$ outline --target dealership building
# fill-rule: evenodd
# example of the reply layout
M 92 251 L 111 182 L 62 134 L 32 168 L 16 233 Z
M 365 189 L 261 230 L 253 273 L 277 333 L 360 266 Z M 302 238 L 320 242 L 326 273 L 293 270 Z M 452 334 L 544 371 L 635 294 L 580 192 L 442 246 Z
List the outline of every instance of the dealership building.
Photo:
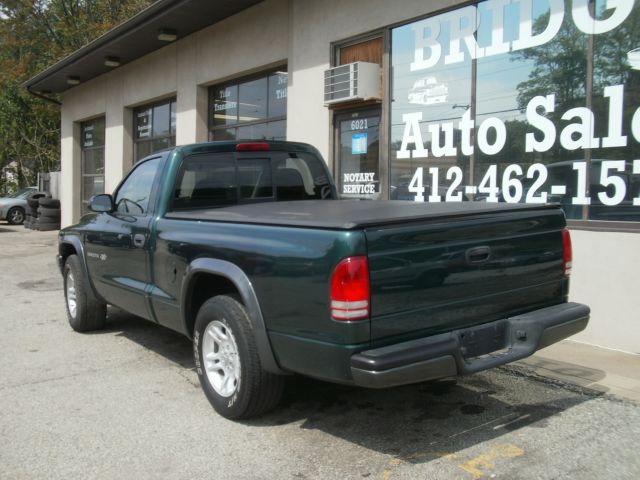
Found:
M 26 82 L 30 93 L 50 99 L 57 93 L 61 101 L 62 224 L 71 225 L 87 211 L 88 198 L 97 193 L 111 193 L 136 162 L 149 154 L 176 145 L 227 139 L 277 139 L 310 143 L 322 153 L 343 197 L 423 202 L 426 210 L 432 202 L 561 203 L 573 235 L 574 257 L 571 299 L 592 306 L 592 323 L 575 340 L 640 354 L 640 164 L 640 5 L 632 0 L 490 0 L 484 1 L 426 0 L 159 0 L 136 16 Z

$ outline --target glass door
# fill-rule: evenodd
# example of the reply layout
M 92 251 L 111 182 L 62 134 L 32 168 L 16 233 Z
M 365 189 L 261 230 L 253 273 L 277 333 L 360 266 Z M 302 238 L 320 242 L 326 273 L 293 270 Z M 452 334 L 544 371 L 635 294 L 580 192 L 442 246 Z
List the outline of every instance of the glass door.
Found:
M 336 114 L 335 121 L 337 139 L 336 143 L 337 151 L 337 184 L 342 198 L 359 198 L 374 199 L 379 197 L 381 192 L 379 164 L 380 124 L 381 113 L 379 108 Z

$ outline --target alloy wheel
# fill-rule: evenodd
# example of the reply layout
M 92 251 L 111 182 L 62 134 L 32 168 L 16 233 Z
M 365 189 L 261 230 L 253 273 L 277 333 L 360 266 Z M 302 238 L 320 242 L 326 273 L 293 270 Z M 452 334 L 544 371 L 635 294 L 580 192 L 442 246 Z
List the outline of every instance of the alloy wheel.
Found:
M 207 377 L 212 386 L 217 393 L 223 397 L 230 397 L 235 393 L 239 385 L 241 372 L 239 354 L 236 340 L 232 332 L 225 323 L 216 320 L 209 323 L 204 333 L 204 337 L 202 343 L 202 356 Z

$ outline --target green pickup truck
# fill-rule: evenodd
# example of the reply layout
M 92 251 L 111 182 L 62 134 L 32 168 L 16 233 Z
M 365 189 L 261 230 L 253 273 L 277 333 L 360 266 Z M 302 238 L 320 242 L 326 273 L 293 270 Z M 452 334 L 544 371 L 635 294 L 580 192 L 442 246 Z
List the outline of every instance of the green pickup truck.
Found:
M 178 147 L 138 162 L 112 195 L 93 196 L 88 214 L 77 224 L 60 231 L 58 261 L 62 274 L 70 327 L 80 332 L 103 328 L 109 304 L 192 337 L 196 370 L 207 399 L 223 417 L 238 419 L 259 415 L 277 406 L 286 375 L 296 373 L 328 381 L 373 388 L 389 387 L 472 373 L 514 361 L 584 329 L 589 321 L 589 307 L 567 301 L 572 258 L 571 241 L 561 208 L 548 205 L 527 206 L 470 202 L 455 204 L 421 204 L 413 202 L 340 200 L 324 161 L 312 146 L 289 142 L 215 142 Z

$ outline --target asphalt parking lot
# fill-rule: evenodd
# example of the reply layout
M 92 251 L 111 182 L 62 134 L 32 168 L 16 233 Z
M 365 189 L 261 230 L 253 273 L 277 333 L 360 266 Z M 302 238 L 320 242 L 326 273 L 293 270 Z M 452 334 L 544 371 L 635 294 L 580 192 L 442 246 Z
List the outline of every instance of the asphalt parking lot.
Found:
M 639 479 L 640 406 L 509 367 L 460 379 L 457 385 L 422 384 L 380 391 L 342 387 L 295 377 L 289 379 L 284 400 L 276 411 L 258 420 L 238 423 L 219 418 L 200 391 L 188 340 L 172 332 L 112 309 L 106 330 L 90 334 L 76 334 L 68 327 L 64 307 L 61 277 L 55 264 L 56 232 L 36 232 L 0 224 L 1 333 L 0 344 L 0 478 L 31 478 L 320 479 L 465 479 L 495 478 L 514 479 Z

